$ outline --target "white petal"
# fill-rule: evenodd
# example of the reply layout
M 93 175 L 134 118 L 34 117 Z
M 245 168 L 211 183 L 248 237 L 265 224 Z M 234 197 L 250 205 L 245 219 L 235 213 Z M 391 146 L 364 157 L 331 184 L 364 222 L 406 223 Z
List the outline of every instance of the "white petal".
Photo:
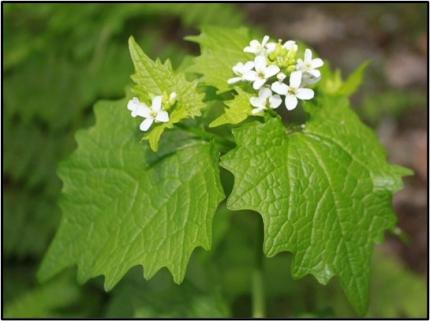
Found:
M 269 98 L 269 104 L 272 109 L 276 109 L 277 108 L 281 105 L 282 101 L 281 97 L 278 95 L 274 95 Z
M 271 53 L 271 52 L 275 51 L 276 47 L 277 44 L 273 42 L 269 43 L 266 45 L 267 53 Z
M 297 50 L 297 46 L 295 41 L 289 40 L 284 43 L 283 47 L 288 50 Z
M 132 111 L 131 115 L 132 117 L 136 117 L 139 116 L 145 118 L 149 117 L 149 116 L 151 113 L 151 111 L 149 107 L 143 103 L 141 103 Z
M 324 64 L 322 59 L 318 58 L 314 59 L 313 59 L 311 63 L 312 68 L 318 68 L 322 66 L 324 65 L 322 64 Z
M 258 42 L 259 41 L 254 39 L 250 41 L 250 46 L 255 48 L 260 46 L 260 43 Z
M 258 114 L 264 111 L 264 108 L 255 108 L 251 111 L 253 115 Z
M 264 74 L 266 78 L 269 78 L 277 74 L 280 70 L 281 69 L 277 66 L 275 65 L 271 65 L 267 67 L 264 73 Z
M 313 61 L 312 60 L 312 51 L 310 49 L 306 49 L 304 55 L 304 61 L 309 62 Z
M 319 70 L 313 69 L 311 69 L 306 72 L 308 73 L 314 78 L 319 78 L 321 76 L 321 72 Z
M 138 105 L 140 105 L 140 102 L 138 98 L 136 97 L 134 97 L 128 101 L 127 108 L 131 111 L 135 110 Z
M 314 91 L 312 89 L 306 88 L 299 88 L 296 95 L 297 97 L 298 98 L 302 100 L 308 100 L 313 98 L 314 96 Z
M 161 110 L 161 108 L 162 96 L 155 96 L 152 100 L 152 107 L 151 105 L 152 110 L 157 111 L 157 112 Z
M 159 111 L 156 116 L 155 120 L 159 122 L 168 122 L 169 120 L 169 116 L 167 112 L 165 111 Z
M 266 80 L 264 79 L 258 78 L 260 79 L 256 79 L 253 84 L 253 88 L 256 90 L 258 90 L 265 84 Z
M 254 68 L 254 63 L 253 61 L 249 61 L 247 62 L 246 62 L 243 68 L 244 72 L 244 73 L 250 71 Z
M 245 73 L 242 78 L 245 80 L 250 81 L 256 81 L 254 80 L 258 79 L 257 74 L 255 71 L 250 71 L 246 73 Z
M 272 92 L 269 88 L 265 87 L 259 90 L 259 97 L 264 100 L 265 100 L 271 96 L 272 96 Z
M 250 46 L 245 47 L 244 52 L 253 53 L 257 53 L 260 47 L 260 43 L 256 40 L 252 40 L 249 45 Z
M 151 126 L 154 120 L 151 118 L 146 118 L 140 125 L 139 127 L 141 131 L 147 131 Z
M 292 95 L 287 95 L 285 99 L 285 103 L 286 107 L 288 110 L 292 110 L 295 109 L 298 103 L 296 96 Z
M 263 108 L 264 106 L 264 100 L 263 100 L 259 97 L 251 97 L 250 100 L 249 99 L 251 105 L 258 108 Z
M 235 74 L 237 75 L 241 75 L 243 73 L 243 69 L 244 67 L 243 63 L 240 62 L 235 65 L 234 65 L 232 69 Z
M 231 85 L 236 83 L 242 80 L 242 78 L 240 77 L 233 77 L 235 78 L 231 78 L 226 82 Z
M 295 71 L 291 73 L 290 78 L 290 87 L 297 88 L 299 88 L 301 83 L 302 76 L 302 72 L 300 71 Z
M 298 59 L 297 62 L 296 66 L 296 70 L 303 71 L 305 69 L 304 62 L 302 59 Z
M 264 71 L 264 70 L 266 67 L 266 58 L 263 56 L 259 56 L 255 58 L 255 67 L 256 71 Z
M 281 81 L 283 81 L 286 77 L 286 75 L 282 72 L 281 72 L 277 74 L 277 79 Z
M 243 51 L 247 53 L 255 53 L 255 51 L 252 47 L 248 46 L 244 48 Z
M 310 74 L 308 73 L 304 73 L 302 79 L 302 86 L 314 84 L 320 80 L 322 78 L 318 77 L 314 77 Z
M 261 45 L 263 46 L 269 41 L 270 37 L 267 35 L 266 34 L 263 38 Z
M 286 95 L 289 87 L 285 84 L 279 81 L 278 82 L 274 82 L 271 87 L 272 90 L 278 94 L 282 95 Z

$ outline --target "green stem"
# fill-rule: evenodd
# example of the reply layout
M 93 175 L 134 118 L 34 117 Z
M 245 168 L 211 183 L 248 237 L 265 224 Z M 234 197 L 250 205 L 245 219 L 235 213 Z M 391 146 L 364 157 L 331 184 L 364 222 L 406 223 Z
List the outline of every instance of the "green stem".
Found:
M 204 130 L 204 129 L 197 127 L 189 127 L 185 125 L 178 123 L 180 124 L 176 124 L 177 127 L 193 134 L 196 136 L 205 140 L 213 140 L 222 145 L 231 148 L 234 146 L 234 142 L 226 138 L 215 133 L 209 132 Z
M 252 279 L 252 314 L 253 318 L 265 318 L 265 297 L 263 275 L 263 253 L 262 249 L 263 237 L 263 232 L 262 220 L 259 218 L 257 227 L 256 254 L 256 266 L 253 272 Z
M 265 314 L 265 299 L 263 283 L 262 269 L 258 267 L 253 271 L 252 284 L 252 314 L 253 318 L 264 318 Z

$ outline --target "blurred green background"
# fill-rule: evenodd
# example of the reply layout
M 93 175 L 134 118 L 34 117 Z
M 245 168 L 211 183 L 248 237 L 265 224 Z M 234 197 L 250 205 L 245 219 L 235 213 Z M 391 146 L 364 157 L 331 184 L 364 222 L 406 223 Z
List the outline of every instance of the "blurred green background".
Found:
M 256 241 L 253 237 L 259 218 L 248 213 L 231 213 L 221 208 L 216 220 L 214 250 L 210 253 L 198 250 L 193 255 L 185 283 L 180 287 L 172 284 L 170 276 L 164 270 L 149 282 L 142 279 L 141 268 L 135 268 L 109 293 L 104 292 L 101 277 L 79 286 L 73 268 L 45 284 L 39 284 L 34 275 L 62 216 L 55 202 L 61 191 L 61 183 L 56 175 L 57 164 L 75 149 L 74 133 L 77 129 L 89 127 L 93 122 L 92 106 L 97 100 L 122 98 L 132 69 L 127 46 L 128 35 L 133 35 L 151 57 L 170 58 L 177 67 L 186 55 L 199 53 L 194 44 L 183 41 L 184 35 L 197 34 L 200 25 L 247 26 L 279 38 L 302 40 L 311 46 L 334 67 L 347 74 L 365 60 L 371 60 L 362 89 L 352 97 L 356 111 L 367 124 L 375 129 L 382 143 L 386 146 L 390 160 L 413 169 L 416 175 L 406 179 L 406 188 L 393 199 L 403 237 L 388 235 L 386 242 L 377 248 L 373 265 L 369 317 L 424 317 L 427 312 L 427 137 L 427 40 L 427 4 L 160 4 L 22 4 L 2 3 L 3 21 L 3 152 L 3 285 L 3 315 L 7 317 L 157 317 L 164 316 L 189 317 L 245 317 L 251 314 L 250 284 Z M 314 279 L 292 280 L 288 271 L 291 258 L 287 254 L 264 260 L 267 315 L 274 317 L 346 317 L 354 315 L 334 280 L 326 287 L 318 285 Z

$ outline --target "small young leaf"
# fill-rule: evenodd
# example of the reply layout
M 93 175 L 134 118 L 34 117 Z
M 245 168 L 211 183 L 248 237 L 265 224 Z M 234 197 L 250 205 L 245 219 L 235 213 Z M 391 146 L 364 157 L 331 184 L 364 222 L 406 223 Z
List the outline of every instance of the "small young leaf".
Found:
M 111 289 L 132 266 L 143 265 L 145 277 L 150 279 L 161 267 L 167 267 L 172 274 L 175 282 L 180 283 L 184 276 L 188 260 L 194 249 L 200 246 L 207 250 L 211 247 L 212 221 L 217 206 L 224 197 L 219 177 L 218 153 L 210 142 L 192 139 L 181 130 L 167 132 L 158 153 L 151 152 L 146 144 L 140 142 L 136 119 L 130 118 L 126 99 L 114 102 L 102 102 L 95 106 L 96 123 L 93 128 L 77 134 L 78 148 L 67 161 L 60 166 L 59 175 L 63 182 L 63 196 L 60 202 L 63 216 L 59 229 L 42 263 L 38 276 L 41 280 L 47 279 L 66 267 L 77 263 L 79 280 L 83 281 L 101 274 L 105 275 L 105 289 Z
M 351 73 L 345 81 L 343 81 L 340 71 L 338 69 L 333 72 L 330 68 L 327 61 L 322 68 L 322 77 L 321 81 L 318 86 L 321 90 L 327 94 L 333 95 L 337 95 L 350 96 L 358 89 L 361 84 L 363 80 L 364 72 L 369 64 L 368 60 L 359 66 L 355 71 Z
M 258 211 L 263 217 L 265 234 L 264 251 L 269 257 L 283 251 L 295 252 L 295 259 L 292 268 L 293 277 L 301 277 L 309 273 L 314 275 L 320 283 L 326 284 L 333 276 L 337 275 L 350 301 L 360 313 L 365 313 L 367 305 L 369 269 L 373 243 L 382 239 L 384 230 L 393 228 L 395 220 L 391 207 L 392 193 L 402 187 L 401 176 L 410 174 L 410 170 L 386 164 L 385 153 L 370 130 L 364 126 L 350 109 L 346 97 L 320 96 L 317 104 L 308 103 L 305 107 L 311 118 L 302 130 L 286 128 L 278 118 L 269 119 L 266 123 L 253 122 L 233 130 L 237 144 L 236 148 L 224 156 L 221 165 L 233 173 L 235 177 L 234 187 L 226 205 L 232 210 L 248 209 Z
M 236 89 L 238 93 L 233 100 L 224 102 L 228 106 L 225 110 L 223 114 L 210 123 L 209 127 L 215 127 L 220 126 L 226 124 L 237 124 L 243 121 L 251 115 L 252 109 L 249 100 L 252 95 L 238 88 Z
M 157 95 L 168 95 L 174 91 L 177 96 L 177 102 L 171 111 L 169 111 L 170 117 L 169 121 L 158 125 L 145 135 L 145 139 L 149 140 L 150 144 L 152 150 L 157 151 L 159 139 L 166 128 L 170 128 L 175 124 L 186 118 L 191 118 L 201 115 L 201 109 L 205 106 L 203 102 L 203 95 L 196 90 L 197 82 L 188 82 L 183 74 L 174 72 L 169 61 L 163 64 L 159 60 L 153 61 L 145 54 L 135 41 L 133 37 L 129 38 L 129 48 L 135 69 L 135 74 L 131 77 L 135 84 L 133 91 L 140 99 L 147 100 Z
M 351 73 L 345 81 L 340 87 L 338 94 L 347 96 L 351 96 L 359 87 L 362 84 L 364 73 L 369 63 L 367 60 L 366 62 L 362 63 L 358 68 Z

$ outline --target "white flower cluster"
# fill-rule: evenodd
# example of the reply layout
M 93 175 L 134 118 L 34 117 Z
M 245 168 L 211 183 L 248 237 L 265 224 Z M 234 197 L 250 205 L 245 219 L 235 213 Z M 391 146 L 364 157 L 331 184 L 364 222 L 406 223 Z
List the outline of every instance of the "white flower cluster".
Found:
M 232 69 L 235 76 L 227 81 L 231 85 L 241 82 L 246 82 L 251 83 L 254 90 L 258 90 L 258 96 L 250 98 L 250 102 L 253 107 L 252 114 L 259 114 L 268 109 L 276 109 L 281 105 L 283 100 L 287 109 L 292 110 L 296 108 L 299 100 L 308 100 L 314 98 L 314 90 L 305 87 L 315 83 L 320 80 L 321 74 L 317 68 L 323 66 L 323 61 L 319 58 L 312 58 L 312 51 L 306 48 L 303 59 L 297 57 L 298 46 L 295 41 L 286 41 L 283 45 L 281 39 L 277 43 L 269 41 L 269 36 L 265 35 L 262 42 L 253 39 L 245 49 L 244 47 L 244 52 L 255 54 L 255 59 L 244 63 L 242 62 L 237 63 Z
M 168 99 L 167 103 L 163 108 L 163 96 L 156 96 L 152 98 L 152 102 L 151 106 L 147 106 L 146 104 L 142 102 L 136 97 L 134 97 L 128 102 L 127 107 L 131 112 L 131 117 L 136 117 L 138 116 L 144 118 L 139 127 L 140 130 L 145 132 L 149 130 L 153 123 L 164 123 L 169 121 L 169 113 L 164 109 L 167 109 L 176 102 L 176 93 L 172 92 Z

